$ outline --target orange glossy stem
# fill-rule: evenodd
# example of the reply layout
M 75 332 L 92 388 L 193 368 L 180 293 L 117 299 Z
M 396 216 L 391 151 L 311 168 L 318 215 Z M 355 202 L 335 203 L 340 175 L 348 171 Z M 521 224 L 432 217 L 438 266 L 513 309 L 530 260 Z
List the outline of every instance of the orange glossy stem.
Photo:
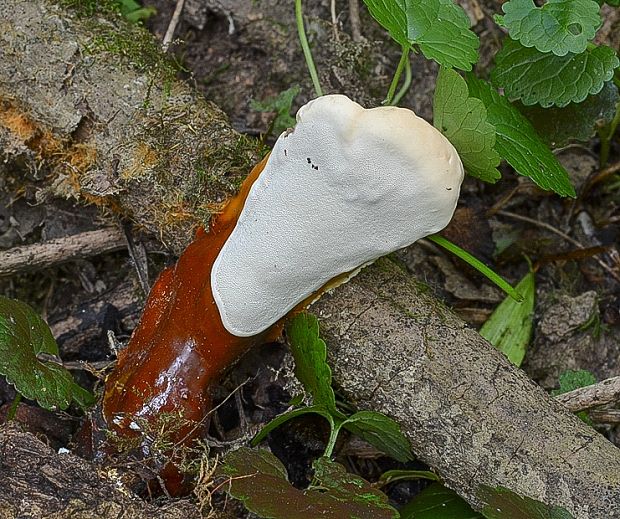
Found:
M 119 355 L 117 365 L 107 380 L 102 410 L 108 428 L 122 437 L 138 436 L 147 424 L 156 427 L 164 414 L 174 415 L 179 425 L 168 440 L 180 444 L 188 444 L 204 431 L 206 419 L 211 407 L 210 389 L 219 379 L 224 371 L 252 346 L 263 341 L 273 329 L 258 336 L 242 338 L 232 335 L 224 328 L 211 291 L 210 277 L 213 264 L 235 225 L 251 186 L 262 170 L 267 159 L 263 159 L 249 175 L 237 196 L 231 199 L 220 214 L 214 217 L 208 233 L 201 229 L 175 265 L 163 271 L 151 291 L 143 315 L 126 348 Z M 162 473 L 169 493 L 178 494 L 181 490 L 180 476 L 168 465 Z M 144 444 L 141 451 L 148 456 L 148 446 Z

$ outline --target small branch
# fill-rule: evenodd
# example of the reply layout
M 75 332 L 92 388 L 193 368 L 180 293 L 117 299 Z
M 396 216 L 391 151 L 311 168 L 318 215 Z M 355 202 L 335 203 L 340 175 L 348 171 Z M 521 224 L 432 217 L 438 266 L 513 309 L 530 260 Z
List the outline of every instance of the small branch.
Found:
M 118 229 L 110 227 L 25 246 L 16 247 L 0 252 L 0 276 L 11 276 L 21 272 L 42 269 L 57 265 L 71 260 L 82 259 L 126 248 L 124 236 Z
M 349 0 L 349 14 L 351 29 L 352 38 L 354 42 L 359 42 L 362 40 L 361 27 L 360 17 L 359 6 L 358 0 Z
M 162 48 L 163 52 L 167 52 L 170 44 L 171 43 L 183 9 L 185 0 L 177 0 L 174 12 L 168 27 L 162 43 Z
M 586 193 L 595 185 L 605 180 L 616 173 L 620 172 L 620 160 L 600 170 L 593 178 L 589 180 L 584 188 L 583 192 Z
M 331 0 L 330 3 L 330 10 L 332 23 L 333 35 L 335 40 L 339 42 L 338 20 L 337 14 L 336 11 L 336 0 Z
M 616 424 L 620 423 L 620 409 L 605 409 L 603 410 L 595 410 L 588 413 L 588 415 L 592 421 L 596 423 L 609 424 Z
M 581 388 L 556 396 L 555 399 L 565 405 L 571 412 L 578 412 L 602 405 L 611 403 L 616 401 L 620 401 L 620 376 L 604 380 L 596 384 Z

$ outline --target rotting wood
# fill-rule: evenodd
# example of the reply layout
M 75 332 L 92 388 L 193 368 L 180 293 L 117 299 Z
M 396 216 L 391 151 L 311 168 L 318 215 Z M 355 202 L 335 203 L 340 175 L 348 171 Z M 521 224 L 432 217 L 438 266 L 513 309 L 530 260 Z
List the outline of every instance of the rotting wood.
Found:
M 0 159 L 25 161 L 33 172 L 47 167 L 52 183 L 40 198 L 49 193 L 72 196 L 107 207 L 132 218 L 140 226 L 155 234 L 171 248 L 180 251 L 197 225 L 205 224 L 226 198 L 236 192 L 249 167 L 258 159 L 259 144 L 233 131 L 222 111 L 204 99 L 185 83 L 174 80 L 174 67 L 150 35 L 140 28 L 118 18 L 112 21 L 94 16 L 81 18 L 51 2 L 20 0 L 0 0 Z
M 388 260 L 383 260 L 326 297 L 312 309 L 320 315 L 336 383 L 361 408 L 384 412 L 400 422 L 418 457 L 433 466 L 445 481 L 479 509 L 483 504 L 480 485 L 501 486 L 546 503 L 565 507 L 574 517 L 596 519 L 620 517 L 620 450 L 553 400 L 474 331 L 427 294 L 426 289 Z M 44 1 L 0 0 L 0 91 L 5 117 L 0 117 L 0 147 L 9 161 L 18 158 L 40 166 L 45 156 L 58 168 L 54 189 L 115 208 L 178 249 L 189 240 L 191 227 L 207 221 L 211 212 L 233 191 L 243 175 L 238 157 L 241 149 L 245 163 L 254 151 L 230 127 L 220 112 L 182 83 L 172 82 L 167 96 L 161 78 L 134 71 L 109 50 L 88 50 L 93 27 Z M 197 181 L 198 165 L 203 168 Z

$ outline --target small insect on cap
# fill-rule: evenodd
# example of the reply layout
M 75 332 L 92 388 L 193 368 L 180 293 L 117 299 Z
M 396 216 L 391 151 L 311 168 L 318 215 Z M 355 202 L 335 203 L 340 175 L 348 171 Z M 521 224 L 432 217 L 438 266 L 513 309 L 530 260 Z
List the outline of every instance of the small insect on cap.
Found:
M 439 131 L 409 110 L 395 107 L 364 108 L 342 95 L 328 95 L 313 100 L 298 110 L 296 127 L 279 137 L 264 169 L 252 187 L 235 228 L 216 259 L 211 274 L 212 291 L 224 325 L 231 334 L 238 336 L 254 336 L 275 323 L 301 302 L 309 298 L 335 277 L 353 271 L 387 254 L 443 229 L 449 222 L 454 212 L 464 174 L 462 163 L 454 147 Z

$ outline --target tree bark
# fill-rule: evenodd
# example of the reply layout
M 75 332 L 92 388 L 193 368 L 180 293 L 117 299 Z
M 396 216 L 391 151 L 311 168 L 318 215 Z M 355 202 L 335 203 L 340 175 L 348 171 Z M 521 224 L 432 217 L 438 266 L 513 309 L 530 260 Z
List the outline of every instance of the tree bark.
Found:
M 121 212 L 177 250 L 189 241 L 193 226 L 207 223 L 212 211 L 238 187 L 258 147 L 233 131 L 220 111 L 184 84 L 164 73 L 165 62 L 144 34 L 119 20 L 80 18 L 44 1 L 0 0 L 0 146 L 7 161 L 29 163 L 35 171 L 45 167 L 55 175 L 47 191 L 69 194 Z M 320 314 L 336 382 L 358 407 L 383 412 L 399 421 L 416 454 L 477 509 L 489 500 L 482 487 L 503 486 L 519 494 L 564 508 L 577 518 L 620 518 L 620 450 L 553 400 L 474 331 L 429 295 L 427 290 L 389 260 L 382 260 L 346 285 L 326 296 L 312 309 Z
M 484 506 L 487 495 L 483 488 L 503 486 L 518 494 L 564 508 L 576 518 L 620 518 L 620 450 L 552 398 L 474 330 L 428 294 L 428 290 L 390 260 L 383 259 L 332 294 L 328 294 L 311 308 L 318 314 L 335 380 L 347 397 L 360 408 L 385 413 L 399 423 L 417 455 L 437 471 L 447 484 L 479 509 Z

